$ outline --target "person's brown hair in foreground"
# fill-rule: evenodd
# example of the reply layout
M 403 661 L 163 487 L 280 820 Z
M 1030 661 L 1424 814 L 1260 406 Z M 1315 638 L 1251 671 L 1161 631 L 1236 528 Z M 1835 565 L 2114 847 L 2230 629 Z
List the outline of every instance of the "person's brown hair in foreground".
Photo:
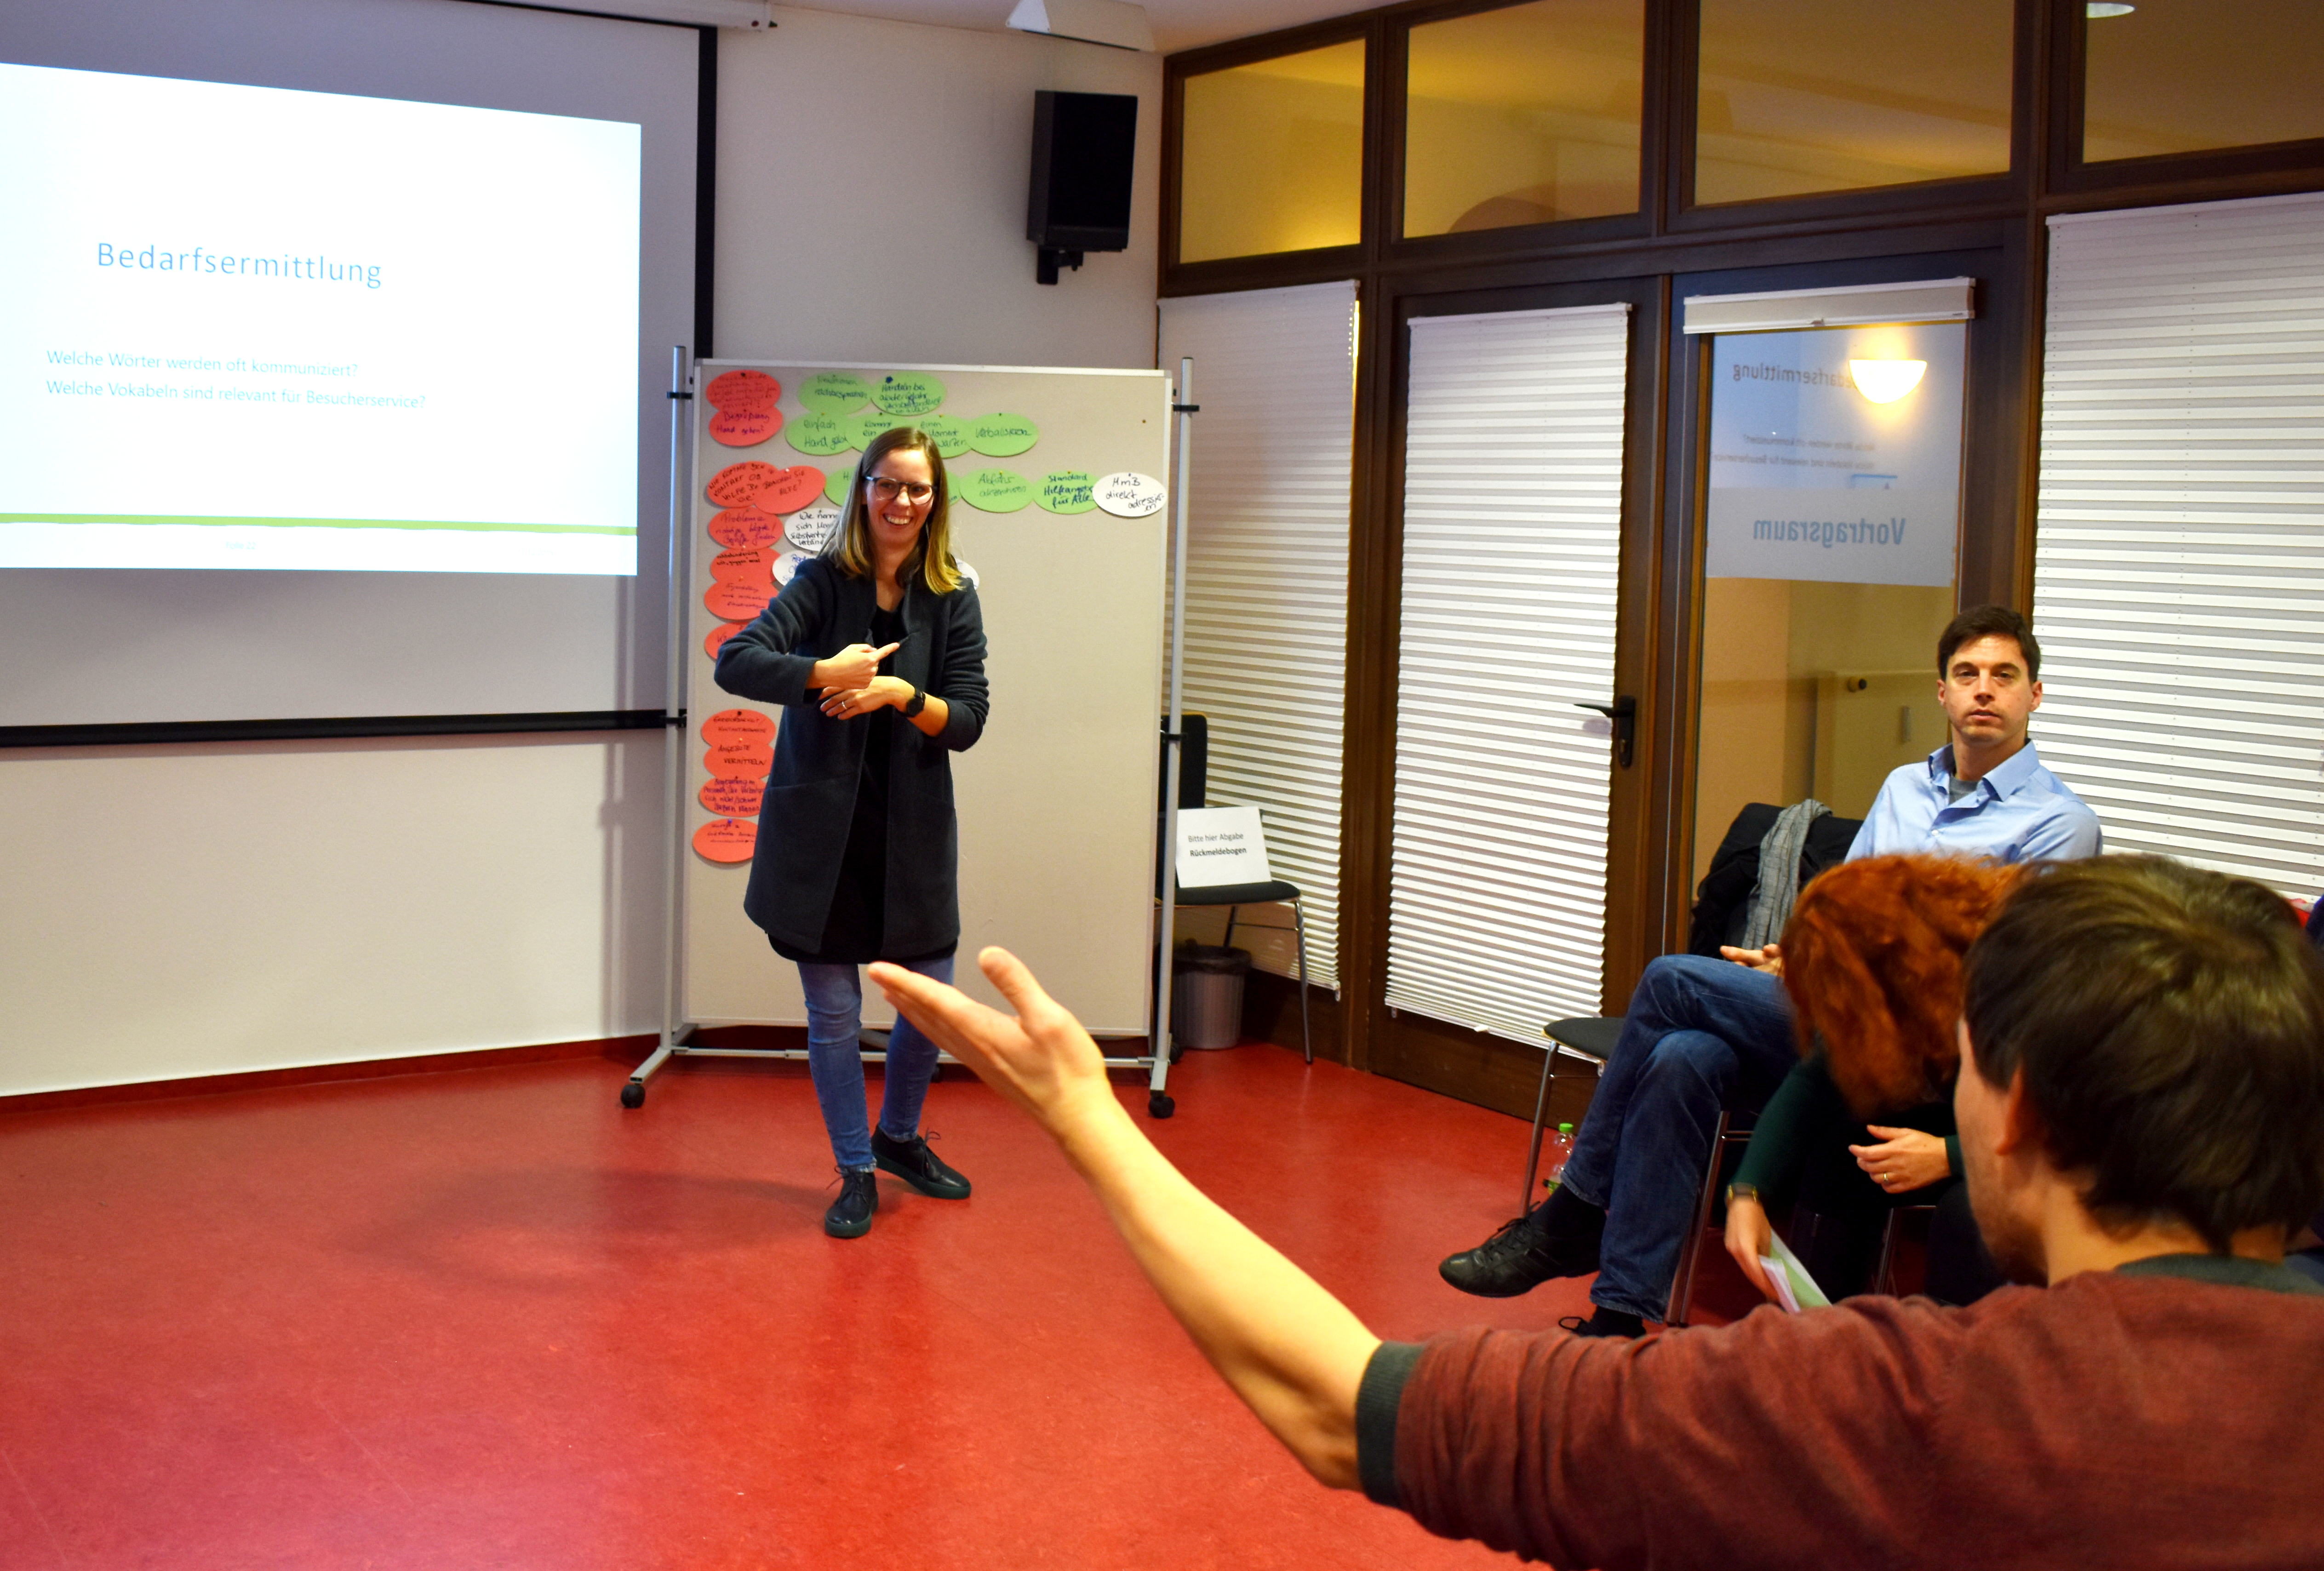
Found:
M 1141 1135 L 1108 1084 L 1094 1044 L 1012 956 L 987 949 L 980 962 L 1018 1012 L 1013 1020 L 896 967 L 872 976 L 913 1021 L 1042 1124 L 1098 1193 L 1139 1263 L 1214 1367 L 1315 1478 L 1406 1509 L 1425 1528 L 1567 1566 L 2324 1566 L 2324 1514 L 2314 1502 L 2324 1409 L 2324 1292 L 2279 1263 L 2284 1243 L 2324 1199 L 2324 964 L 2270 891 L 2151 857 L 2056 864 L 2030 877 L 1969 952 L 1956 1100 L 1972 1204 L 1997 1258 L 2045 1290 L 2006 1288 L 1966 1309 L 1869 1297 L 1793 1317 L 1766 1306 L 1735 1325 L 1633 1342 L 1472 1330 L 1413 1346 L 1382 1343 L 1322 1288 L 1189 1184 Z

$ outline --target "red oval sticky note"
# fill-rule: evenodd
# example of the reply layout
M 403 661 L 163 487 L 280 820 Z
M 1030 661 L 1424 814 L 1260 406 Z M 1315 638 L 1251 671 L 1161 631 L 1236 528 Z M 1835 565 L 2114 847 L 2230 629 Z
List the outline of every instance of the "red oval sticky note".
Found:
M 752 506 L 729 507 L 714 516 L 706 528 L 710 537 L 722 546 L 733 548 L 761 547 L 772 545 L 785 535 L 785 527 L 781 518 Z
M 710 813 L 729 818 L 755 816 L 759 812 L 763 793 L 763 784 L 761 780 L 715 777 L 703 784 L 697 794 L 698 801 Z
M 740 740 L 769 744 L 776 733 L 776 722 L 769 716 L 758 711 L 736 708 L 716 712 L 702 723 L 702 734 L 705 740 L 715 744 Z
M 705 496 L 714 504 L 725 509 L 744 507 L 754 501 L 763 491 L 774 484 L 781 473 L 774 465 L 760 461 L 747 461 L 724 466 L 705 486 Z
M 705 390 L 706 400 L 718 411 L 733 413 L 773 413 L 782 390 L 780 382 L 760 370 L 740 369 L 724 372 L 712 380 Z
M 734 634 L 742 630 L 747 624 L 740 620 L 722 622 L 706 636 L 704 646 L 706 654 L 714 659 L 717 657 L 724 642 Z
M 788 514 L 822 496 L 825 480 L 825 473 L 811 465 L 795 465 L 780 470 L 777 478 L 753 500 L 761 510 Z
M 773 553 L 758 549 L 734 549 L 723 552 L 712 559 L 710 568 L 713 578 L 716 583 L 754 585 L 770 589 L 773 583 L 772 570 Z
M 705 769 L 715 776 L 725 778 L 763 779 L 771 767 L 771 749 L 764 740 L 744 739 L 715 743 L 704 754 Z
M 727 864 L 742 863 L 751 859 L 755 845 L 756 825 L 752 821 L 723 818 L 701 824 L 693 834 L 692 842 L 696 852 L 710 861 Z
M 704 595 L 704 603 L 711 612 L 724 620 L 746 621 L 756 617 L 775 597 L 774 585 L 766 583 L 753 583 L 720 582 L 713 583 Z
M 724 446 L 738 447 L 754 446 L 767 441 L 781 428 L 782 418 L 779 409 L 763 411 L 723 411 L 713 416 L 706 427 L 714 440 Z

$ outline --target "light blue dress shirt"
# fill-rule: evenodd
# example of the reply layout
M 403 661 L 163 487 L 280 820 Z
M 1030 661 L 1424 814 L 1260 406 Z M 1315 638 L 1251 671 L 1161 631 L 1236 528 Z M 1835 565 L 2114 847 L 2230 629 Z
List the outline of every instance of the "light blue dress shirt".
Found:
M 1933 851 L 1975 856 L 2006 864 L 2035 860 L 2077 859 L 2098 854 L 2103 844 L 2097 815 L 2042 763 L 2031 741 L 1983 777 L 1956 803 L 1949 794 L 1953 756 L 1950 743 L 1921 763 L 1900 767 L 1889 775 L 1849 852 L 1848 860 L 1869 856 Z

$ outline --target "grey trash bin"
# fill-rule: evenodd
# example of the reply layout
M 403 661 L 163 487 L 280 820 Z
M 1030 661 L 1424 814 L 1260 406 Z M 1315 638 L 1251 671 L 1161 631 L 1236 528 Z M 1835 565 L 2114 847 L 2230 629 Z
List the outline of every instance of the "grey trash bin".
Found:
M 1172 1040 L 1179 1048 L 1220 1049 L 1236 1045 L 1240 1039 L 1245 978 L 1251 966 L 1251 954 L 1243 949 L 1185 943 L 1175 951 L 1172 1008 Z

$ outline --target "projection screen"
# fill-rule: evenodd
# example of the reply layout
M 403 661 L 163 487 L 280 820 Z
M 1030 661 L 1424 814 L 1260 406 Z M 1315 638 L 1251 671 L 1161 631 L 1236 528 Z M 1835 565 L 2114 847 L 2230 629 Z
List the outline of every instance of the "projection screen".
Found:
M 659 706 L 662 687 L 669 348 L 693 337 L 699 35 L 691 29 L 442 0 L 97 0 L 82 9 L 0 16 L 0 727 L 621 712 Z

